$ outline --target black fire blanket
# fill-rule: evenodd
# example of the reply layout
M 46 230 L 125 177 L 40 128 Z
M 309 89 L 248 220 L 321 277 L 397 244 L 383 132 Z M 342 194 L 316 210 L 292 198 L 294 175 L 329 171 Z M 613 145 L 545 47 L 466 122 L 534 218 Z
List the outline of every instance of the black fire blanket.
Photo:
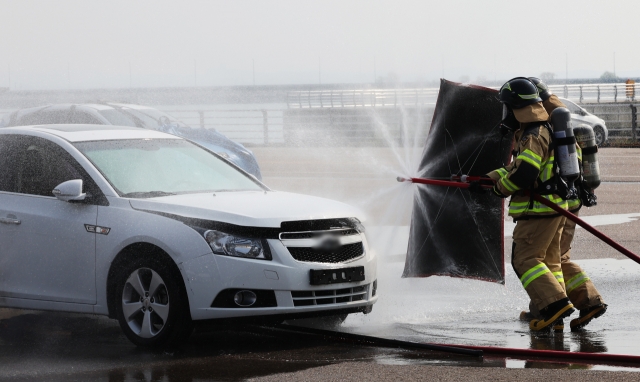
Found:
M 487 192 L 480 194 L 464 189 L 432 185 L 414 184 L 415 189 L 408 250 L 403 277 L 425 277 L 436 275 L 478 279 L 500 283 L 504 283 L 503 200 Z M 483 175 L 508 163 L 510 156 L 512 134 L 502 135 L 499 128 L 502 112 L 502 105 L 497 99 L 498 91 L 482 87 L 464 85 L 442 80 L 431 127 L 423 153 L 417 177 L 447 180 L 453 175 Z

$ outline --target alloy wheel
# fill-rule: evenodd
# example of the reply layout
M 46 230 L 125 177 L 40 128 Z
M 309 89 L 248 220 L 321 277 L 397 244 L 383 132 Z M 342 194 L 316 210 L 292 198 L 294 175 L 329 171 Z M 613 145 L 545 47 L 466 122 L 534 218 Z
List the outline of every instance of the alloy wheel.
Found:
M 597 126 L 594 128 L 594 132 L 596 144 L 598 146 L 602 145 L 604 142 L 604 132 L 602 128 L 603 127 Z
M 151 338 L 157 335 L 164 327 L 168 319 L 170 306 L 168 291 L 163 279 L 153 270 L 149 268 L 139 268 L 131 273 L 125 283 L 122 295 L 122 311 L 125 319 L 133 333 L 142 338 Z

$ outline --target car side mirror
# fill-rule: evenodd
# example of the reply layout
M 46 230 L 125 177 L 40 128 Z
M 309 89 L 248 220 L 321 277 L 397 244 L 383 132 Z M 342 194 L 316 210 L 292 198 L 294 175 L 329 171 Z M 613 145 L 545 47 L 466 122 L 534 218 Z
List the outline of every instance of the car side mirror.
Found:
M 86 197 L 86 193 L 82 192 L 83 185 L 83 181 L 80 179 L 75 179 L 64 182 L 55 187 L 52 192 L 55 197 L 60 200 L 65 201 L 83 201 Z

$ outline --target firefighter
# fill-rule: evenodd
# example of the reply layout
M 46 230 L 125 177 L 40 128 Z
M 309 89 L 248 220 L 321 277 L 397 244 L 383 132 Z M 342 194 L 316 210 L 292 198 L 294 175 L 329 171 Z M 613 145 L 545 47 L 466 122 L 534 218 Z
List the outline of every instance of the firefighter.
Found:
M 576 223 L 570 219 L 566 219 L 560 241 L 561 265 L 561 272 L 562 278 L 557 279 L 562 283 L 571 302 L 580 312 L 580 316 L 569 323 L 572 331 L 580 330 L 592 320 L 601 316 L 605 313 L 607 306 L 587 274 L 575 263 L 571 261 L 571 244 L 575 233 Z M 537 86 L 543 106 L 548 114 L 558 107 L 566 107 L 548 88 L 540 79 L 533 77 L 528 78 Z M 582 204 L 580 198 L 567 201 L 569 211 L 578 216 Z M 522 312 L 521 319 L 529 321 L 540 316 L 535 306 L 530 304 L 530 313 Z M 580 187 L 585 187 L 584 182 L 580 182 Z M 577 149 L 580 158 L 580 149 L 578 145 Z M 556 330 L 561 328 L 557 325 Z
M 514 136 L 516 144 L 513 161 L 507 166 L 495 170 L 486 175 L 496 181 L 493 191 L 495 195 L 504 198 L 511 196 L 509 207 L 509 215 L 517 222 L 513 234 L 512 265 L 523 286 L 530 297 L 532 305 L 538 309 L 540 317 L 532 319 L 529 324 L 531 330 L 536 331 L 547 330 L 555 326 L 562 326 L 563 319 L 571 314 L 574 310 L 562 284 L 560 242 L 566 218 L 558 214 L 550 208 L 534 200 L 527 192 L 533 192 L 541 183 L 553 181 L 554 173 L 552 139 L 547 123 L 549 116 L 543 105 L 535 84 L 525 77 L 517 77 L 508 81 L 501 87 L 499 96 L 503 106 L 503 126 L 515 132 Z M 555 194 L 541 195 L 564 209 L 568 208 L 567 201 Z

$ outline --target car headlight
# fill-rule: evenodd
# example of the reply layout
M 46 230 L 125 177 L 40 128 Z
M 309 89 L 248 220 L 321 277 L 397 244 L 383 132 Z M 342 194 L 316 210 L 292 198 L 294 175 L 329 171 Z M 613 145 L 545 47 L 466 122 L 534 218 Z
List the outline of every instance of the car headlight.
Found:
M 348 220 L 350 220 L 354 227 L 359 233 L 363 233 L 363 235 L 366 231 L 365 228 L 362 224 L 359 219 L 355 218 L 352 218 Z
M 256 259 L 268 260 L 272 259 L 266 240 L 255 238 L 249 238 L 241 237 L 214 230 L 208 230 L 203 233 L 205 239 L 215 254 L 237 257 Z

